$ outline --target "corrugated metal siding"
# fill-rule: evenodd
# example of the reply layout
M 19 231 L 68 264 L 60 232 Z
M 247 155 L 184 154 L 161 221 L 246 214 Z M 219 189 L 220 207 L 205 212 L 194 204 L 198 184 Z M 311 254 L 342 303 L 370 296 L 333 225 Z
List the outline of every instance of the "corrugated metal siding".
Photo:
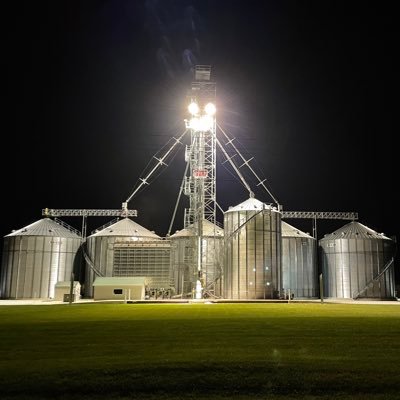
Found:
M 281 214 L 269 207 L 260 206 L 257 202 L 253 205 L 254 199 L 249 199 L 245 205 L 254 206 L 250 211 L 244 207 L 232 207 L 224 214 L 225 244 L 224 290 L 224 297 L 234 299 L 252 299 L 275 298 L 278 294 L 281 288 Z
M 128 218 L 125 218 L 87 237 L 87 247 L 89 256 L 98 271 L 105 276 L 114 276 L 114 267 L 115 259 L 114 248 L 116 243 L 125 243 L 127 247 L 137 242 L 163 242 L 162 238 L 151 231 L 145 228 Z M 92 286 L 96 275 L 87 264 L 85 278 L 85 296 L 89 297 L 93 297 L 93 290 Z M 138 267 L 133 264 L 130 269 L 134 269 Z
M 317 273 L 317 268 L 315 260 L 315 240 L 312 238 L 298 237 L 282 237 L 282 287 L 292 294 L 297 298 L 313 298 L 318 296 Z
M 282 286 L 286 291 L 287 295 L 289 290 L 296 298 L 314 298 L 318 296 L 319 287 L 317 267 L 315 253 L 315 239 L 311 236 L 301 231 L 282 220 Z
M 357 222 L 353 222 L 328 235 L 319 241 L 321 252 L 322 271 L 324 279 L 324 293 L 325 297 L 342 298 L 394 298 L 395 294 L 394 279 L 394 266 L 392 265 L 377 279 L 380 273 L 388 264 L 394 255 L 394 244 L 392 240 Z
M 188 295 L 195 288 L 198 277 L 197 270 L 197 241 L 195 236 L 171 236 L 171 273 L 173 278 L 175 293 Z M 224 238 L 221 236 L 214 237 L 209 236 L 203 237 L 202 244 L 202 261 L 203 287 L 216 296 L 221 296 L 221 277 L 223 269 L 224 257 Z
M 156 240 L 143 238 L 140 240 L 131 240 L 131 237 L 105 235 L 107 236 L 91 235 L 87 239 L 88 254 L 99 272 L 105 277 L 122 276 L 126 273 L 126 276 L 144 276 L 143 271 L 147 271 L 145 277 L 149 278 L 149 284 L 161 285 L 161 287 L 167 288 L 171 287 L 170 265 L 170 245 L 169 241 L 165 241 L 158 238 Z M 91 268 L 88 265 L 86 269 L 85 290 L 85 296 L 89 297 L 93 297 L 93 282 L 96 277 Z M 159 250 L 153 246 L 159 246 L 164 248 Z
M 81 242 L 80 238 L 73 237 L 61 238 L 50 236 L 45 237 L 35 236 L 10 236 L 5 240 L 3 253 L 1 283 L 2 292 L 1 294 L 2 298 L 54 298 L 54 286 L 58 280 L 66 280 L 70 278 Z

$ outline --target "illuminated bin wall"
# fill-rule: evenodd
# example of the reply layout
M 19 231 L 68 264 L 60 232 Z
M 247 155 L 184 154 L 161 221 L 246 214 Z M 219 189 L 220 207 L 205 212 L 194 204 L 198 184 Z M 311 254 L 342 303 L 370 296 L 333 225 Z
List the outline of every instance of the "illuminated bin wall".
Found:
M 124 218 L 103 228 L 94 233 L 87 238 L 87 252 L 94 267 L 103 277 L 145 277 L 150 289 L 168 289 L 171 287 L 170 266 L 170 242 L 162 238 L 153 232 L 147 229 L 128 218 Z M 87 262 L 85 285 L 85 297 L 93 297 L 93 283 L 96 276 L 99 276 Z
M 325 235 L 319 242 L 321 253 L 322 271 L 324 282 L 324 296 L 334 298 L 358 298 L 391 299 L 395 297 L 394 267 L 392 261 L 395 251 L 395 242 L 383 234 L 375 231 L 358 222 L 352 222 L 329 234 Z
M 251 198 L 234 207 L 230 207 L 224 214 L 225 246 L 224 287 L 224 297 L 230 299 L 269 299 L 278 297 L 281 287 L 281 214 L 276 208 L 261 202 L 255 198 Z
M 315 254 L 316 248 L 315 249 L 316 242 L 313 237 L 299 230 L 286 222 L 282 221 L 282 287 L 288 296 L 289 292 L 295 298 L 314 298 L 318 296 L 319 289 L 317 267 Z
M 81 238 L 78 232 L 64 223 L 54 221 L 48 218 L 44 218 L 5 236 L 4 241 L 0 282 L 0 297 L 14 299 L 54 298 L 55 292 L 55 286 L 58 281 L 66 281 L 71 280 L 71 271 L 79 272 L 81 261 L 79 250 L 81 243 Z
M 198 278 L 197 267 L 196 233 L 192 225 L 187 228 L 181 230 L 170 236 L 171 248 L 171 270 L 173 277 L 174 286 L 176 295 L 182 295 L 182 297 L 191 297 L 196 286 L 196 282 Z M 224 230 L 221 228 L 206 220 L 203 220 L 202 259 L 202 267 L 204 280 L 203 285 L 208 295 L 220 297 L 222 293 L 222 278 L 224 254 L 223 248 L 224 244 Z

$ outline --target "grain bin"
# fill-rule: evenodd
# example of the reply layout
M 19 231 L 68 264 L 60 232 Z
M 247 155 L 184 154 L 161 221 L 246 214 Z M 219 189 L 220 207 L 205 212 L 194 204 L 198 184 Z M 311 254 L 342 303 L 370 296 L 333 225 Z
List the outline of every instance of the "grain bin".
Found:
M 286 222 L 282 221 L 282 286 L 286 293 L 290 293 L 294 298 L 313 298 L 318 296 L 317 290 L 318 286 L 317 284 L 318 280 L 316 259 L 315 254 L 315 239 L 308 234 L 299 230 Z
M 94 268 L 87 265 L 85 284 L 85 296 L 93 297 L 93 283 L 95 275 L 106 277 L 146 277 L 150 289 L 167 289 L 171 287 L 170 268 L 170 242 L 128 218 L 124 218 L 116 222 L 112 220 L 110 224 L 100 228 L 87 238 L 87 253 Z
M 56 282 L 70 280 L 72 271 L 78 272 L 81 261 L 79 254 L 79 249 L 81 245 L 81 238 L 78 231 L 59 220 L 55 221 L 49 218 L 44 218 L 4 236 L 4 241 L 0 282 L 1 298 L 21 299 L 26 298 L 54 298 Z
M 197 268 L 197 249 L 196 232 L 193 225 L 181 230 L 170 236 L 171 246 L 171 268 L 176 296 L 189 297 L 192 293 L 195 288 L 198 277 Z M 203 224 L 202 247 L 202 264 L 204 294 L 218 297 L 222 294 L 221 289 L 222 283 L 221 278 L 223 267 L 224 251 L 223 253 L 224 239 L 224 230 L 220 227 L 204 219 Z
M 324 283 L 324 296 L 335 298 L 364 298 L 383 299 L 394 298 L 395 294 L 393 256 L 394 258 L 395 245 L 394 241 L 382 233 L 379 233 L 356 221 L 349 223 L 330 234 L 325 235 L 319 242 L 321 253 L 322 271 Z
M 249 199 L 234 207 L 230 207 L 224 214 L 225 246 L 224 287 L 224 297 L 231 299 L 269 299 L 280 296 L 281 282 L 281 214 L 275 207 L 266 204 L 254 198 Z

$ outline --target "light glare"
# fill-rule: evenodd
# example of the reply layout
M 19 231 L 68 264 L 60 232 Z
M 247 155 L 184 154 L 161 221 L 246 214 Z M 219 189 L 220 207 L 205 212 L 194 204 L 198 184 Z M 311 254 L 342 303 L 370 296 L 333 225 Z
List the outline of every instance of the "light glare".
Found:
M 203 132 L 211 130 L 213 125 L 213 119 L 209 116 L 203 116 L 199 118 L 195 117 L 191 118 L 189 122 L 189 128 L 194 130 L 197 131 L 201 131 Z
M 193 115 L 195 115 L 199 113 L 199 107 L 197 103 L 193 102 L 188 106 L 188 108 L 189 112 Z
M 190 119 L 189 124 L 190 129 L 192 129 L 196 131 L 199 130 L 199 128 L 198 130 L 200 124 L 199 120 L 200 119 L 195 117 Z
M 211 116 L 215 114 L 216 112 L 216 108 L 214 104 L 213 103 L 209 103 L 205 106 L 205 110 L 206 114 Z
M 211 130 L 211 129 L 213 125 L 213 120 L 210 116 L 206 115 L 201 117 L 201 130 L 203 131 L 207 131 Z

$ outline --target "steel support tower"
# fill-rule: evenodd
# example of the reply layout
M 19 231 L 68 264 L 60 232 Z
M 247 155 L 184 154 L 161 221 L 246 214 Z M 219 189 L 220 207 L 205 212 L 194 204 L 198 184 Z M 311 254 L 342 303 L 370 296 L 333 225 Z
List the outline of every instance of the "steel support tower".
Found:
M 188 96 L 188 105 L 194 105 L 195 109 L 189 109 L 191 115 L 190 120 L 185 120 L 186 126 L 191 132 L 190 145 L 186 146 L 185 159 L 189 166 L 188 171 L 189 175 L 185 178 L 184 192 L 189 198 L 189 208 L 185 208 L 184 223 L 184 228 L 194 229 L 196 239 L 195 254 L 197 269 L 196 298 L 202 298 L 204 288 L 207 282 L 203 269 L 202 263 L 203 247 L 202 249 L 203 221 L 207 220 L 216 226 L 216 119 L 215 114 L 216 84 L 210 80 L 211 76 L 211 66 L 197 65 L 194 71 L 194 78 Z

